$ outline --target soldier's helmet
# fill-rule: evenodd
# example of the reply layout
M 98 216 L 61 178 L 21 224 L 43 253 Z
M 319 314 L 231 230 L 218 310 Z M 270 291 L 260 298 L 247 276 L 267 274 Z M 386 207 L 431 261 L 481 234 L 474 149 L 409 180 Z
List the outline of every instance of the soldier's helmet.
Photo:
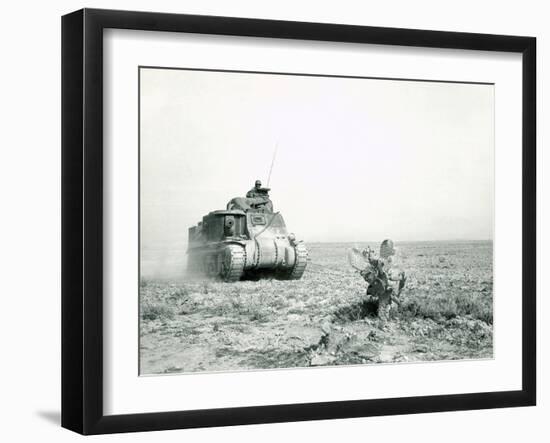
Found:
M 255 187 L 261 187 L 262 184 L 260 180 L 256 180 L 255 183 Z
M 381 243 L 380 248 L 380 257 L 386 259 L 394 255 L 395 255 L 395 251 L 393 241 L 390 239 L 386 239 Z

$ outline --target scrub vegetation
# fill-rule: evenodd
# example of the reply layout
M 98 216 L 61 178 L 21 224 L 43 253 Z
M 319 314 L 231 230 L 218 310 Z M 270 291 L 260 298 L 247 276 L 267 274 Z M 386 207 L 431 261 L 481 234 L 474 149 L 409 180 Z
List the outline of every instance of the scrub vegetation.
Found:
M 141 374 L 154 374 L 205 371 L 218 371 L 339 365 L 492 358 L 493 332 L 492 242 L 482 242 L 416 242 L 396 244 L 398 250 L 395 265 L 406 272 L 408 277 L 406 287 L 401 296 L 401 304 L 392 306 L 391 319 L 386 328 L 379 328 L 375 303 L 365 297 L 365 282 L 346 262 L 346 250 L 353 245 L 344 243 L 309 243 L 309 262 L 303 278 L 297 281 L 260 280 L 229 283 L 188 278 L 160 279 L 143 279 L 140 285 L 140 368 Z

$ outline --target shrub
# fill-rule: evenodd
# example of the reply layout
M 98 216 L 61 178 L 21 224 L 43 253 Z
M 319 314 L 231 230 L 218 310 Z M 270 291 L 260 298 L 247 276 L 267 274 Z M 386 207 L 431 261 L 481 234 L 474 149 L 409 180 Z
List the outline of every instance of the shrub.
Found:
M 144 320 L 157 320 L 170 319 L 174 318 L 175 314 L 173 308 L 165 304 L 158 302 L 144 302 L 141 306 L 141 318 Z
M 460 316 L 468 316 L 472 318 L 484 321 L 485 323 L 492 324 L 493 320 L 492 305 L 492 298 L 474 292 L 470 293 L 464 293 L 444 294 L 417 296 L 413 295 L 403 300 L 400 307 L 400 312 L 406 317 L 414 317 L 429 318 L 436 321 L 447 320 Z
M 187 287 L 185 285 L 181 287 L 176 288 L 171 292 L 170 297 L 172 299 L 178 299 L 186 297 L 189 295 L 189 291 Z

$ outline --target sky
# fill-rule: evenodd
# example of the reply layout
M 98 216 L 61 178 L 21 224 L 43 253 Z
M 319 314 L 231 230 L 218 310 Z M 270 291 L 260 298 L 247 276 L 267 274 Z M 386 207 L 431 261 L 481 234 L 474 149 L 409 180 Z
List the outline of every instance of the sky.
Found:
M 379 241 L 388 237 L 398 241 L 493 239 L 494 165 L 494 85 L 321 77 L 293 75 L 197 71 L 186 70 L 142 68 L 140 72 L 140 130 L 141 240 L 142 250 L 167 250 L 176 246 L 186 248 L 188 229 L 210 211 L 223 208 L 231 198 L 244 195 L 258 178 L 266 185 L 275 148 L 276 156 L 269 185 L 276 212 L 280 210 L 290 231 L 307 242 L 354 242 Z

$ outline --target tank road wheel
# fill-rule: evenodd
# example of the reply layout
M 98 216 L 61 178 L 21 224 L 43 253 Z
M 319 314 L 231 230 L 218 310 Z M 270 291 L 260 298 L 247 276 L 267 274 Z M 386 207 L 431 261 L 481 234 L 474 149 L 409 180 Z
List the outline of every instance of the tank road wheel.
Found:
M 282 276 L 283 279 L 288 280 L 298 280 L 302 277 L 306 267 L 307 263 L 308 252 L 306 247 L 304 243 L 299 243 L 294 247 L 295 251 L 295 262 L 293 268 L 285 272 Z
M 221 253 L 221 268 L 220 275 L 223 280 L 227 282 L 232 282 L 239 281 L 243 275 L 245 262 L 245 252 L 242 246 L 234 244 L 230 244 L 225 247 Z

